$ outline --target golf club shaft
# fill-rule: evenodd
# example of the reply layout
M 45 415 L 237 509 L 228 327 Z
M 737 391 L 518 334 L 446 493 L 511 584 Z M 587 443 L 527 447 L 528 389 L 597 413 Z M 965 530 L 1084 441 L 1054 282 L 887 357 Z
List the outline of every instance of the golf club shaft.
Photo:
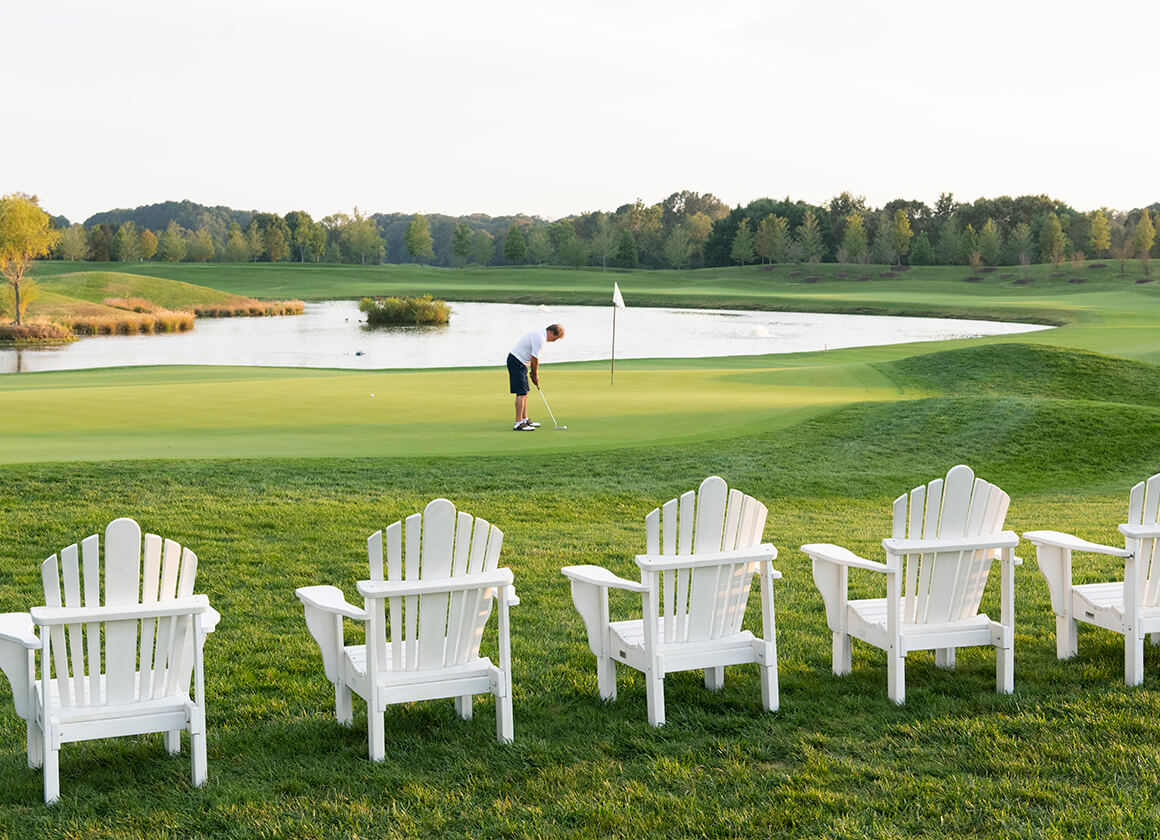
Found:
M 555 426 L 559 425 L 549 405 L 547 400 L 543 393 L 541 388 L 537 384 L 537 389 L 540 394 L 543 401 L 552 419 Z

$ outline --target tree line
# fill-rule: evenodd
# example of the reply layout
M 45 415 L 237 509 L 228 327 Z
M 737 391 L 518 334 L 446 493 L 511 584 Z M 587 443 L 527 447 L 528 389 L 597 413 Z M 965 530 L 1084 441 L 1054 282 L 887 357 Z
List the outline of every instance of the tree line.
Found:
M 277 214 L 174 202 L 96 214 L 82 225 L 55 218 L 60 236 L 52 255 L 56 259 L 103 261 L 279 262 L 284 261 L 368 264 L 415 262 L 442 266 L 537 265 L 667 268 L 691 268 L 764 263 L 860 263 L 995 266 L 1109 258 L 1122 260 L 1158 256 L 1153 218 L 1160 203 L 1127 211 L 1100 209 L 1082 213 L 1049 196 L 1000 197 L 963 204 L 944 192 L 932 208 L 921 201 L 898 199 L 872 209 L 863 198 L 844 191 L 825 205 L 765 198 L 731 209 L 714 196 L 685 190 L 649 206 L 639 199 L 609 212 L 593 210 L 550 222 L 535 216 L 444 215 L 336 213 L 315 221 L 306 211 Z

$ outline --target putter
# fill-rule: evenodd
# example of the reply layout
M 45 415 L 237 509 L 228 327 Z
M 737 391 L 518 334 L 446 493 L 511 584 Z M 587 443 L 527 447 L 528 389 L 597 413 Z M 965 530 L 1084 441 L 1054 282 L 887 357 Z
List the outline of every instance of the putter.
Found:
M 554 423 L 554 430 L 567 430 L 567 425 L 559 425 L 540 387 L 537 384 L 537 388 L 546 407 Z

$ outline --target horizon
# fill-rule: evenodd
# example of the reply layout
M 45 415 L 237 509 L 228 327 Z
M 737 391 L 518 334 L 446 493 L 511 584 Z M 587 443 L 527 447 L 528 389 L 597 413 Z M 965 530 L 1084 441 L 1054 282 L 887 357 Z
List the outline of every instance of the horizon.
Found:
M 878 207 L 897 197 L 933 204 L 942 192 L 960 199 L 1046 194 L 1082 211 L 1136 209 L 1158 200 L 1147 178 L 1150 142 L 1160 128 L 1160 114 L 1147 107 L 1152 33 L 1160 22 L 1160 5 L 1126 0 L 1104 5 L 1097 17 L 1077 1 L 1044 9 L 983 0 L 965 14 L 909 0 L 878 9 L 847 0 L 817 8 L 802 0 L 772 4 L 727 0 L 708 12 L 693 2 L 618 4 L 606 0 L 564 10 L 523 1 L 486 8 L 456 0 L 425 8 L 388 8 L 354 0 L 322 11 L 309 3 L 178 2 L 161 7 L 135 0 L 100 8 L 72 0 L 52 7 L 13 6 L 0 12 L 5 32 L 48 36 L 12 38 L 0 62 L 12 85 L 8 113 L 32 115 L 6 131 L 0 156 L 0 191 L 36 194 L 47 212 L 79 223 L 99 212 L 179 200 L 280 213 L 303 209 L 316 218 L 357 207 L 368 213 L 562 217 L 642 200 L 651 205 L 679 189 L 713 194 L 731 208 L 770 195 L 821 205 L 845 190 Z

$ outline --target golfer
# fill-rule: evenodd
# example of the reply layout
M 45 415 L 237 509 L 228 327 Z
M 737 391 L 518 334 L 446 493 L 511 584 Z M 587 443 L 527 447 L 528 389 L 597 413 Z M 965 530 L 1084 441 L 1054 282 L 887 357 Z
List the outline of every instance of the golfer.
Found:
M 534 431 L 541 423 L 528 420 L 527 407 L 529 388 L 529 372 L 532 383 L 539 387 L 538 365 L 540 352 L 545 342 L 553 342 L 564 337 L 564 328 L 559 324 L 552 324 L 541 330 L 533 330 L 522 337 L 511 350 L 507 357 L 507 363 L 511 393 L 515 395 L 515 421 L 512 431 Z

